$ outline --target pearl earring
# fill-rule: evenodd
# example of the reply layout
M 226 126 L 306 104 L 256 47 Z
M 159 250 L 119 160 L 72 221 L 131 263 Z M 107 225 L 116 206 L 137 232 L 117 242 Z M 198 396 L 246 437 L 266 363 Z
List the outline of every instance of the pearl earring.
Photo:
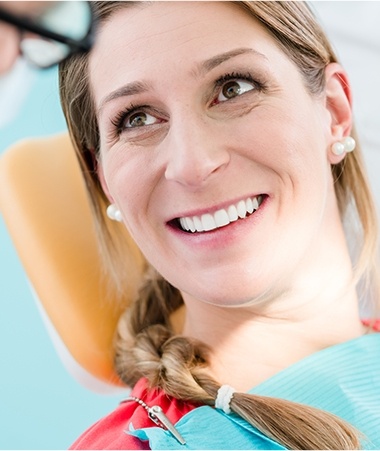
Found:
M 115 204 L 110 204 L 107 208 L 106 212 L 108 217 L 112 220 L 119 221 L 117 222 L 122 222 L 122 218 L 121 211 L 117 208 Z
M 335 155 L 339 156 L 343 154 L 345 152 L 351 152 L 355 149 L 356 145 L 356 144 L 355 140 L 350 136 L 346 136 L 342 141 L 335 142 L 332 146 L 332 151 Z

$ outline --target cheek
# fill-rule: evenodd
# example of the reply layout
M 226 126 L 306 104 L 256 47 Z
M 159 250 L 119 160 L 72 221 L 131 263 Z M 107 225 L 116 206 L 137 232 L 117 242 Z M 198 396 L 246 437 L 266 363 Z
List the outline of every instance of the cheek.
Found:
M 282 197 L 292 196 L 294 205 L 305 204 L 307 209 L 312 204 L 323 208 L 331 174 L 330 165 L 326 156 L 326 136 L 324 123 L 314 103 L 308 104 L 304 102 L 302 110 L 294 103 L 289 102 L 287 107 L 275 105 L 275 107 L 269 106 L 255 115 L 249 126 L 241 127 L 236 134 L 241 149 L 245 149 L 245 157 L 249 158 L 259 165 L 270 181 L 275 177 L 280 183 Z
M 124 220 L 128 228 L 147 208 L 149 204 L 155 184 L 154 179 L 154 170 L 149 163 L 141 154 L 133 154 L 125 150 L 122 145 L 107 152 L 102 158 L 102 165 L 105 179 L 110 195 L 123 214 Z
M 112 150 L 108 151 L 102 155 L 102 165 L 104 177 L 106 183 L 110 194 L 118 206 L 121 207 L 120 201 L 128 192 L 132 199 L 136 193 L 133 191 L 138 191 L 136 183 L 139 179 L 133 176 L 138 174 L 132 170 L 132 166 L 128 160 L 127 156 L 121 152 L 117 152 Z
M 236 143 L 241 149 L 245 148 L 248 156 L 254 156 L 257 161 L 268 166 L 283 168 L 292 168 L 297 171 L 306 170 L 306 167 L 316 163 L 319 164 L 325 161 L 325 140 L 321 131 L 321 122 L 315 112 L 302 112 L 294 105 L 286 108 L 275 105 L 260 109 L 245 120 L 241 120 L 238 125 L 233 131 L 233 136 Z M 309 117 L 306 122 L 304 117 Z

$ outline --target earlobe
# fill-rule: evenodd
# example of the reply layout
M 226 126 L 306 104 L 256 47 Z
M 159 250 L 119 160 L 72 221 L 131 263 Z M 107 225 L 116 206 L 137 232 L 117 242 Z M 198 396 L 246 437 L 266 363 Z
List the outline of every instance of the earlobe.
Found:
M 326 107 L 328 111 L 330 120 L 329 127 L 329 132 L 330 136 L 328 149 L 332 149 L 335 144 L 339 142 L 343 142 L 345 137 L 349 137 L 352 126 L 352 108 L 351 104 L 352 100 L 351 88 L 346 73 L 338 63 L 330 63 L 325 70 L 325 85 Z M 337 164 L 344 158 L 345 152 L 339 153 L 329 151 L 329 159 L 331 164 Z

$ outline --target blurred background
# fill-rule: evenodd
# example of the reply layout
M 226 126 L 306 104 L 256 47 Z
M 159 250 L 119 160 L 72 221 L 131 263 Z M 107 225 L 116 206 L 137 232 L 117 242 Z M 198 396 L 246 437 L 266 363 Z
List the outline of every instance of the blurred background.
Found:
M 0 329 L 0 449 L 65 449 L 92 423 L 115 408 L 123 395 L 102 395 L 94 393 L 83 387 L 68 374 L 57 356 L 33 298 L 23 271 L 0 214 L 0 300 L 1 304 Z M 380 2 L 352 1 L 335 2 L 323 1 L 312 3 L 334 44 L 338 54 L 350 76 L 354 92 L 354 111 L 376 199 L 380 206 L 380 109 L 380 91 L 379 87 L 380 71 Z M 0 79 L 0 155 L 11 144 L 25 137 L 50 135 L 67 129 L 59 105 L 56 69 L 34 72 L 29 69 L 22 68 L 13 76 L 19 79 L 10 104 L 3 101 L 11 92 L 9 87 L 3 91 Z M 23 101 L 23 106 L 13 118 L 11 108 L 16 105 L 16 97 Z
M 0 329 L 0 449 L 67 449 L 74 440 L 90 425 L 116 407 L 122 396 L 96 394 L 83 387 L 70 376 L 57 356 L 36 305 L 17 255 L 8 236 L 4 223 L 0 215 L 0 300 L 1 304 Z M 21 85 L 17 87 L 24 92 L 23 106 L 13 120 L 0 129 L 0 154 L 13 143 L 25 137 L 49 135 L 66 130 L 65 122 L 59 104 L 56 69 L 36 72 L 21 66 L 13 75 L 18 79 L 22 73 Z M 11 105 L 7 105 L 6 117 L 12 116 Z M 0 84 L 0 100 L 3 98 Z

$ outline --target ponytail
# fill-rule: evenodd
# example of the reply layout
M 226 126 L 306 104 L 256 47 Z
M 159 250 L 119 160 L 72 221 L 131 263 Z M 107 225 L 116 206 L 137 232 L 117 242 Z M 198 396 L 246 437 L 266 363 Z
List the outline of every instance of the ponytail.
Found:
M 151 387 L 161 388 L 167 395 L 186 401 L 214 406 L 221 384 L 208 375 L 208 348 L 200 342 L 184 336 L 174 335 L 169 319 L 170 314 L 182 304 L 182 298 L 179 292 L 163 279 L 151 272 L 140 292 L 140 297 L 120 320 L 116 345 L 116 368 L 121 379 L 128 385 L 132 386 L 142 377 L 147 378 Z M 243 393 L 234 392 L 229 404 L 229 408 L 268 437 L 289 449 L 360 449 L 360 434 L 349 424 L 333 414 L 305 405 L 276 398 Z

